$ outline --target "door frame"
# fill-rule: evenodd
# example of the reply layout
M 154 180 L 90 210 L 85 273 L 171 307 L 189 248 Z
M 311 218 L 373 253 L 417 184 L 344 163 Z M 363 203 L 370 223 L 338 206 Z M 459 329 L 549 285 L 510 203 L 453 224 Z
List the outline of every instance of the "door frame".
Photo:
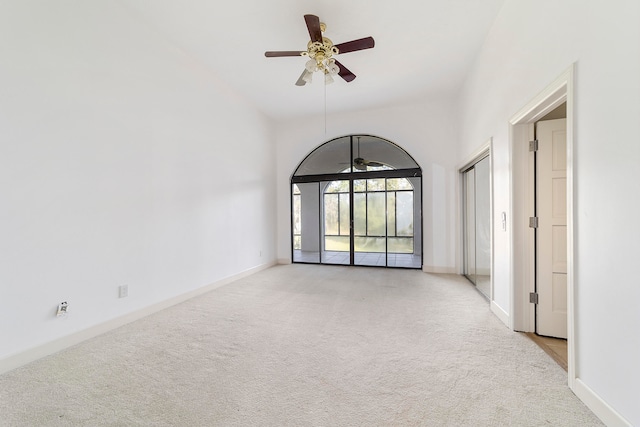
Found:
M 574 93 L 575 65 L 573 64 L 565 72 L 521 109 L 510 119 L 511 178 L 511 210 L 513 215 L 511 241 L 512 266 L 511 270 L 512 304 L 511 328 L 518 331 L 529 332 L 535 331 L 535 306 L 529 302 L 529 293 L 535 290 L 535 233 L 529 226 L 529 217 L 533 216 L 534 198 L 534 164 L 528 150 L 528 142 L 534 139 L 534 123 L 566 101 L 567 113 L 567 292 L 567 336 L 568 358 L 568 385 L 573 390 L 576 377 L 576 346 L 574 330 L 575 321 L 574 298 L 575 293 L 574 248 L 574 152 Z

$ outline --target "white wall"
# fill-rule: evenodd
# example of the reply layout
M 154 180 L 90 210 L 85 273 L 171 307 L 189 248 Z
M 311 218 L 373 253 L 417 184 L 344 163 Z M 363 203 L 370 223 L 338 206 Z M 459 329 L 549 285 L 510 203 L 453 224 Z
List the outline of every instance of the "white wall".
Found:
M 116 2 L 32 1 L 1 2 L 0 9 L 0 295 L 0 360 L 237 274 L 275 260 L 275 146 L 273 125 L 217 81 L 217 77 L 134 20 Z M 65 320 L 53 316 L 58 302 L 68 301 L 70 314 Z M 118 285 L 128 284 L 130 297 L 118 300 Z
M 577 352 L 576 375 L 583 384 L 632 425 L 640 425 L 638 398 L 640 347 L 637 339 L 640 328 L 639 289 L 636 270 L 640 232 L 637 219 L 640 201 L 636 187 L 636 172 L 640 159 L 640 25 L 640 3 L 636 0 L 595 1 L 571 0 L 510 0 L 505 4 L 486 41 L 460 97 L 462 159 L 489 138 L 493 136 L 494 200 L 495 261 L 494 282 L 496 303 L 510 315 L 510 232 L 500 232 L 499 213 L 505 211 L 511 219 L 509 129 L 507 120 L 575 62 L 576 63 L 574 156 L 575 182 L 574 195 L 576 348 Z
M 457 175 L 456 168 L 457 152 L 451 100 L 436 99 L 420 104 L 392 108 L 328 115 L 326 134 L 324 116 L 295 120 L 279 123 L 277 133 L 278 149 L 277 177 L 278 199 L 278 259 L 282 262 L 290 262 L 290 199 L 289 184 L 292 173 L 307 154 L 323 143 L 337 137 L 356 133 L 376 135 L 396 143 L 414 157 L 423 170 L 424 263 L 426 271 L 455 272 L 456 264 L 456 191 Z

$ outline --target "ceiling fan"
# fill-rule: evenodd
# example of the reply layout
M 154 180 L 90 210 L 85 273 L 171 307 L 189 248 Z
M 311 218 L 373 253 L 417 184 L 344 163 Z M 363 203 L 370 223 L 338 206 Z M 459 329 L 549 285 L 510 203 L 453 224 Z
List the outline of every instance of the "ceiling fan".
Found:
M 305 65 L 305 69 L 300 76 L 296 84 L 298 86 L 303 86 L 307 83 L 311 83 L 313 73 L 317 71 L 323 72 L 327 84 L 333 82 L 333 76 L 338 75 L 343 78 L 346 82 L 352 82 L 356 77 L 354 74 L 338 61 L 333 58 L 334 55 L 352 52 L 365 49 L 373 48 L 375 44 L 373 37 L 368 37 L 334 45 L 333 42 L 322 34 L 326 29 L 326 25 L 320 22 L 319 17 L 308 14 L 303 16 L 310 36 L 306 51 L 269 51 L 265 52 L 265 57 L 307 56 L 310 58 Z
M 356 170 L 366 171 L 368 167 L 383 167 L 385 164 L 379 162 L 367 160 L 361 157 L 360 156 L 360 137 L 357 137 L 357 157 L 353 159 L 353 165 Z

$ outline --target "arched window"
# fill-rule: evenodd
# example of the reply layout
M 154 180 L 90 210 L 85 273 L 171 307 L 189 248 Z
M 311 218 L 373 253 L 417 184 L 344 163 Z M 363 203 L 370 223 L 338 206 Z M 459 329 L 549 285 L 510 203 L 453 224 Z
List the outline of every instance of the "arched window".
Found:
M 292 177 L 292 253 L 294 262 L 415 268 L 422 267 L 421 170 L 413 158 L 398 146 L 381 138 L 363 135 L 352 135 L 327 142 L 308 155 L 301 163 Z

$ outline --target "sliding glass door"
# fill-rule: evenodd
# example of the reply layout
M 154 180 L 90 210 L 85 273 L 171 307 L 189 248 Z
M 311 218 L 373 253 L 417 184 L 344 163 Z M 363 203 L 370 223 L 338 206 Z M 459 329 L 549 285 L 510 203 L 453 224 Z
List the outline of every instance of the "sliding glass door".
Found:
M 316 182 L 294 184 L 292 188 L 292 201 L 293 208 L 292 213 L 293 233 L 293 261 L 304 263 L 320 263 L 320 237 L 321 229 L 318 218 L 320 217 L 320 205 L 319 195 L 320 183 Z
M 420 200 L 415 195 L 415 189 L 408 178 L 376 178 L 378 179 L 354 180 L 354 265 L 394 266 L 419 268 L 421 264 L 421 250 L 415 245 L 421 238 L 419 227 L 413 225 L 421 223 L 416 216 L 415 200 Z
M 463 200 L 464 204 L 463 221 L 464 275 L 486 296 L 490 298 L 491 250 L 490 197 L 490 162 L 489 157 L 484 157 L 463 171 Z
M 337 180 L 339 181 L 324 182 L 321 186 L 324 190 L 322 197 L 323 201 L 322 208 L 323 216 L 322 263 L 329 264 L 351 264 L 351 213 L 350 180 Z

